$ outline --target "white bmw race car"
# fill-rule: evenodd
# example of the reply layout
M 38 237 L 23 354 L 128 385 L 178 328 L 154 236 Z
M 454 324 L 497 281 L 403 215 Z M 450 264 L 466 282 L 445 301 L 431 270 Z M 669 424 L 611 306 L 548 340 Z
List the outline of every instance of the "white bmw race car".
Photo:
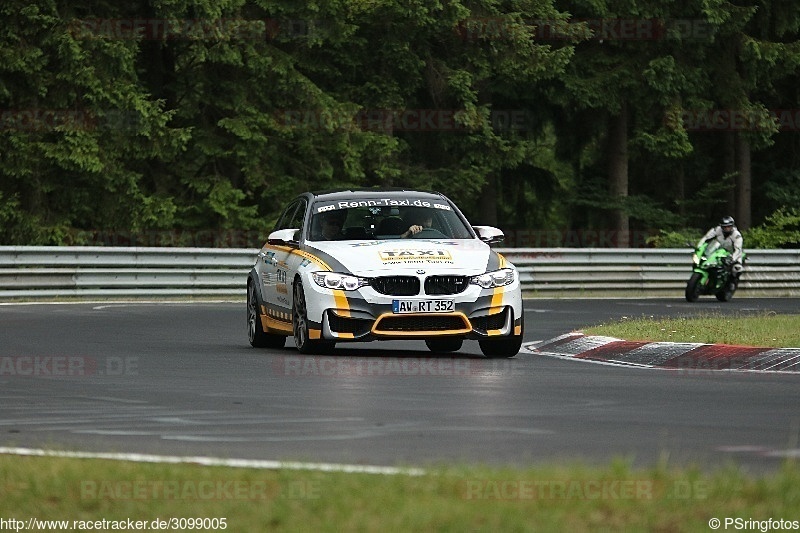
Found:
M 319 193 L 306 193 L 293 200 L 283 212 L 248 277 L 247 310 L 249 341 L 253 347 L 284 347 L 286 336 L 292 336 L 300 353 L 320 353 L 331 349 L 335 343 L 395 339 L 422 339 L 433 352 L 453 352 L 460 349 L 464 339 L 478 340 L 483 354 L 488 357 L 513 357 L 520 349 L 523 336 L 523 306 L 518 270 L 488 246 L 503 239 L 502 231 L 488 226 L 471 226 L 455 205 L 442 194 L 407 190 L 361 189 Z

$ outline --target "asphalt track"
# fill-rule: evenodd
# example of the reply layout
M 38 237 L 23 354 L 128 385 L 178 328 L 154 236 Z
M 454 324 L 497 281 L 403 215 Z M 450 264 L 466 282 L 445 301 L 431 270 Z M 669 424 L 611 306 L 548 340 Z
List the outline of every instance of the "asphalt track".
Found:
M 661 464 L 712 468 L 732 463 L 750 471 L 773 470 L 789 457 L 800 457 L 800 375 L 736 372 L 664 371 L 593 364 L 523 352 L 512 360 L 483 360 L 476 343 L 467 343 L 457 357 L 432 357 L 421 341 L 378 342 L 340 346 L 332 356 L 304 357 L 297 354 L 290 340 L 283 350 L 255 350 L 247 345 L 243 303 L 125 303 L 0 305 L 0 446 L 42 447 L 56 449 L 400 466 L 422 466 L 456 462 L 493 464 L 604 463 L 619 457 L 641 466 Z M 660 316 L 717 313 L 800 313 L 800 302 L 793 299 L 736 299 L 724 305 L 712 299 L 689 304 L 677 299 L 526 300 L 526 341 L 545 340 L 588 325 L 625 316 Z

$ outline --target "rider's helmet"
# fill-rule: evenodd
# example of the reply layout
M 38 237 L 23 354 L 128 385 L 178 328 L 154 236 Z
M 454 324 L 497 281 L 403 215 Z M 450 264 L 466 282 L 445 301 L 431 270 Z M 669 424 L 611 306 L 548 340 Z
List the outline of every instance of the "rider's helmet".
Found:
M 735 222 L 732 216 L 726 216 L 721 219 L 720 226 L 722 230 L 724 236 L 727 237 L 732 233 Z

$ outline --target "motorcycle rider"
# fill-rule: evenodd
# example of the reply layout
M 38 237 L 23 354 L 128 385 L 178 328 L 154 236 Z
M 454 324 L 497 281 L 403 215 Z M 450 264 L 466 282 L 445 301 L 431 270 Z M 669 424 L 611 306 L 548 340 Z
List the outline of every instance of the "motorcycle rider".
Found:
M 732 263 L 729 267 L 735 281 L 738 285 L 738 279 L 743 270 L 742 260 L 743 254 L 743 239 L 742 235 L 736 227 L 734 218 L 730 216 L 725 216 L 721 220 L 719 225 L 710 229 L 698 242 L 698 246 L 707 241 L 716 240 L 720 243 L 721 247 L 727 250 L 731 255 Z

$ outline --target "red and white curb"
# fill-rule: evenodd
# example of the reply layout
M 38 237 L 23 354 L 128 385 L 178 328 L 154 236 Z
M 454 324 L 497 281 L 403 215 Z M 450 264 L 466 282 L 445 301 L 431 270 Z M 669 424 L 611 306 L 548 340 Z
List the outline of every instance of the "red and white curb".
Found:
M 543 342 L 526 344 L 522 347 L 529 352 L 535 354 L 620 365 L 663 369 L 700 371 L 723 370 L 793 373 L 800 372 L 800 348 L 772 348 L 714 344 L 629 341 L 603 336 L 589 336 L 579 332 L 572 332 Z

